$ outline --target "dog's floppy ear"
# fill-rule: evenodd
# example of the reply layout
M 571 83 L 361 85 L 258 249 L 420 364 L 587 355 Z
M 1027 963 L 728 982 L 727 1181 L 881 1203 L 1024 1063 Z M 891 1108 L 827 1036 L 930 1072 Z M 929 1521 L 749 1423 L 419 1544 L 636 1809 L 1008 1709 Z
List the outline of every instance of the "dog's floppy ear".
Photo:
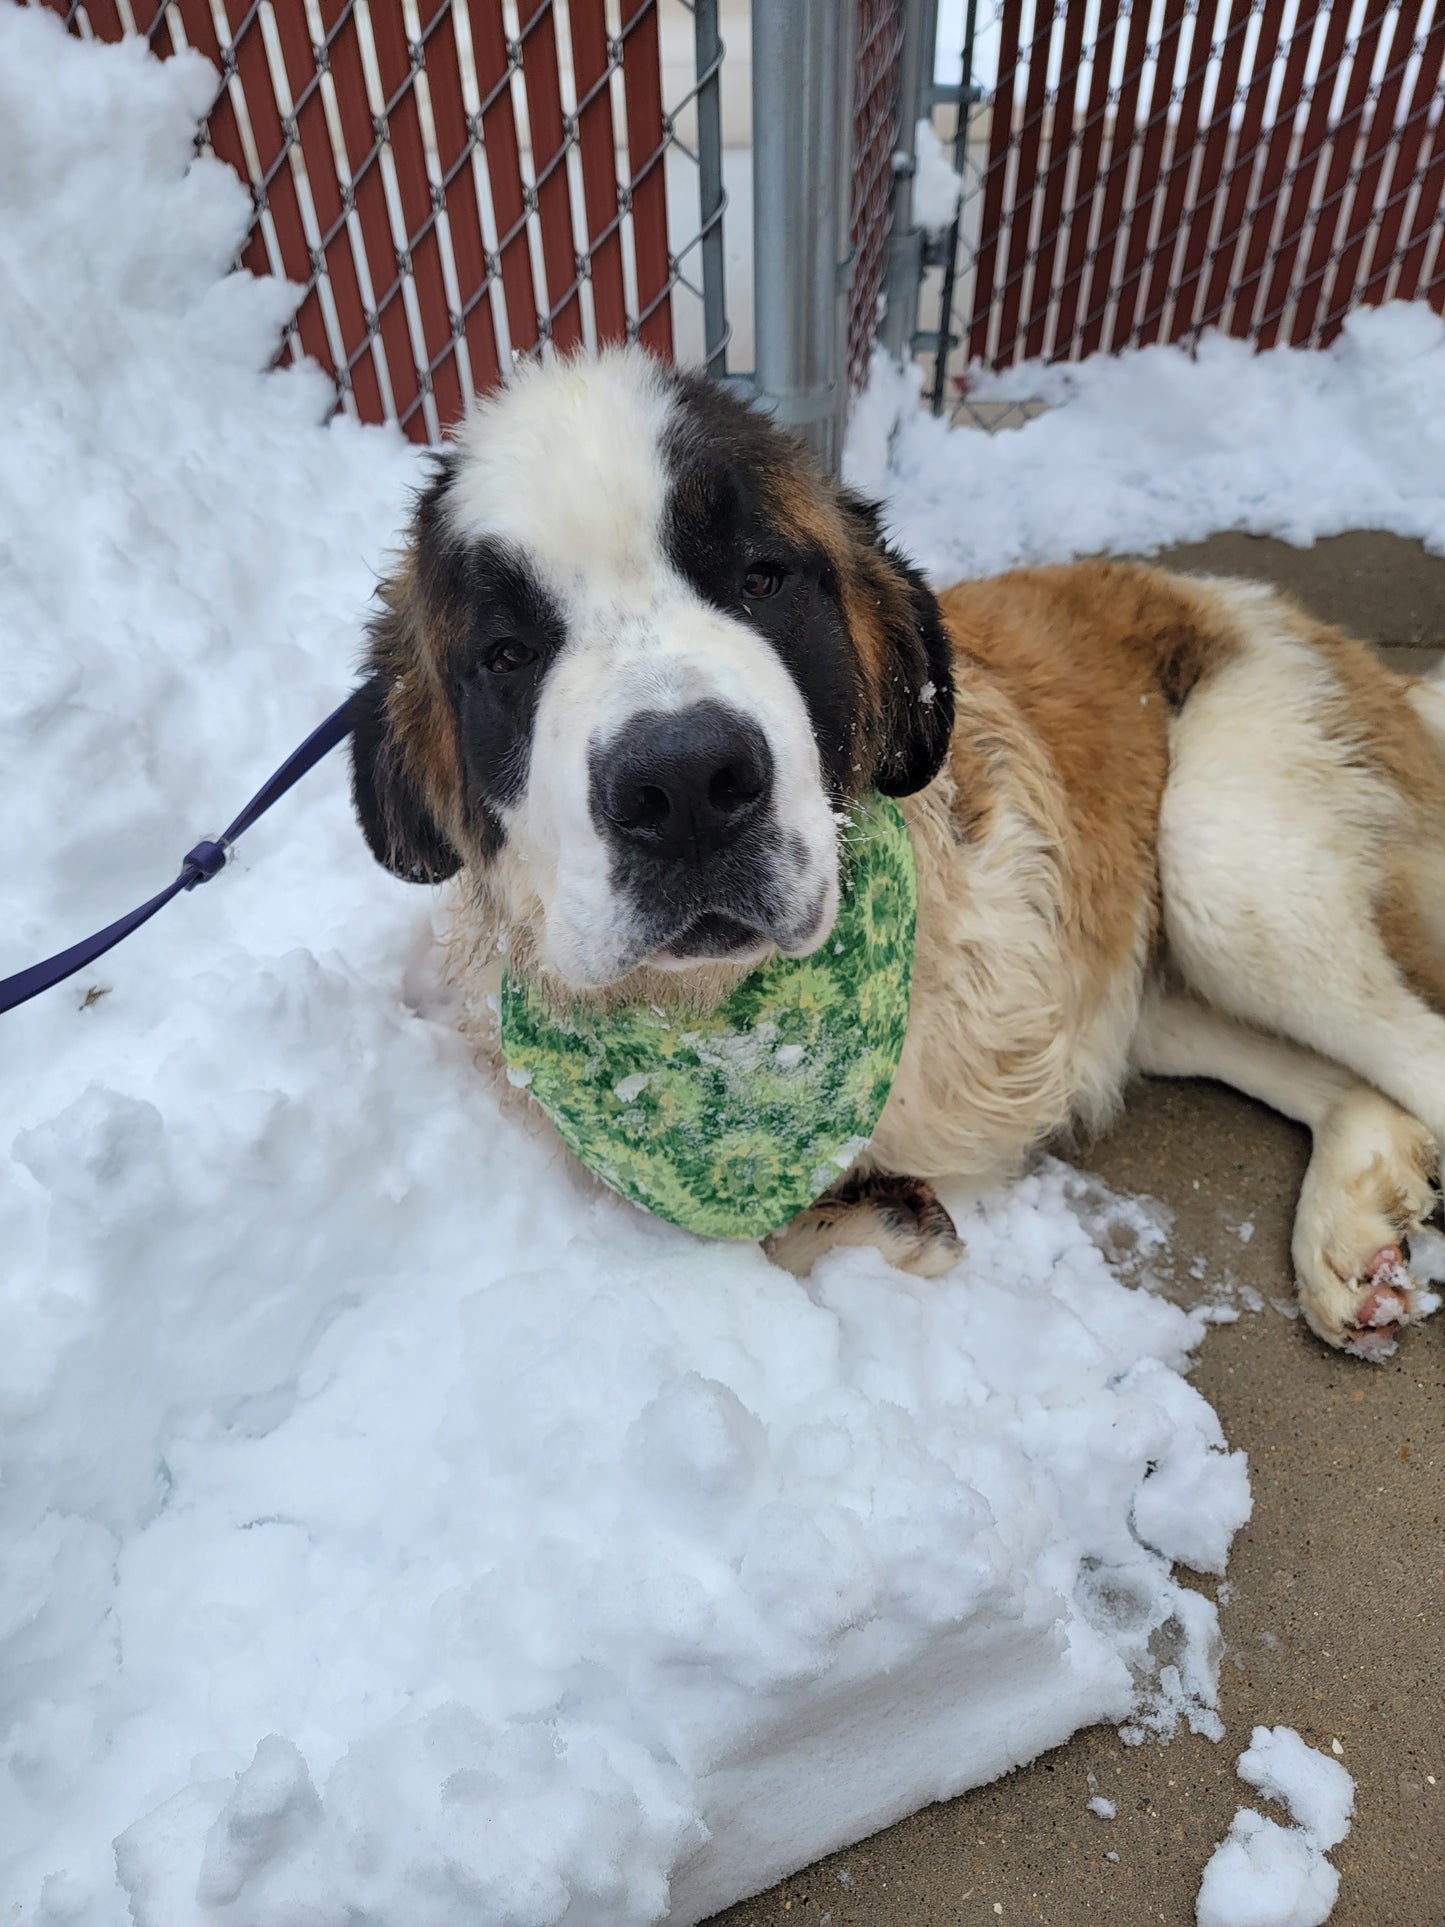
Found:
M 873 781 L 877 789 L 890 796 L 907 796 L 926 786 L 938 772 L 947 752 L 954 721 L 953 651 L 939 605 L 920 572 L 881 534 L 879 506 L 847 493 L 843 502 L 860 540 L 869 549 L 864 576 L 880 622 L 882 650 L 877 757 Z
M 389 700 L 395 678 L 386 668 L 377 668 L 352 695 L 352 793 L 357 816 L 371 850 L 381 864 L 403 880 L 434 885 L 447 879 L 461 867 L 462 859 L 444 833 L 411 766 L 406 746 L 397 728 Z

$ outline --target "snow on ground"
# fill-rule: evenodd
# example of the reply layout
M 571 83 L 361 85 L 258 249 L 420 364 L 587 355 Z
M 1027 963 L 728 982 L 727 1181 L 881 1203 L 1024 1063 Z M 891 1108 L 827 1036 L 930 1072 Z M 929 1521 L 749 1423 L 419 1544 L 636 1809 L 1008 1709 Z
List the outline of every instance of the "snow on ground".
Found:
M 1293 1820 L 1323 1849 L 1333 1848 L 1348 1835 L 1354 1804 L 1354 1781 L 1341 1762 L 1307 1744 L 1293 1728 L 1256 1726 L 1249 1747 L 1236 1762 L 1238 1775 L 1267 1797 L 1286 1806 Z
M 1237 1811 L 1229 1832 L 1207 1863 L 1196 1904 L 1197 1927 L 1320 1927 L 1334 1908 L 1340 1876 L 1321 1850 L 1301 1829 L 1284 1826 L 1248 1808 Z
M 1196 1905 L 1197 1927 L 1319 1927 L 1331 1914 L 1339 1888 L 1339 1875 L 1325 1853 L 1348 1835 L 1354 1802 L 1354 1780 L 1338 1761 L 1315 1750 L 1290 1728 L 1256 1726 L 1249 1748 L 1237 1759 L 1237 1774 L 1268 1797 L 1285 1805 L 1296 1825 L 1286 1827 L 1248 1807 L 1237 1811 L 1228 1834 L 1206 1866 Z
M 805 1290 L 750 1249 L 701 1244 L 589 1188 L 544 1136 L 509 1124 L 451 1028 L 431 963 L 436 902 L 381 873 L 353 826 L 337 757 L 248 836 L 240 860 L 89 973 L 3 1021 L 0 1319 L 0 1912 L 33 1927 L 331 1927 L 362 1918 L 381 1927 L 686 1922 L 914 1806 L 989 1778 L 1101 1718 L 1164 1731 L 1180 1715 L 1215 1733 L 1216 1612 L 1170 1561 L 1220 1568 L 1250 1504 L 1243 1465 L 1182 1373 L 1207 1321 L 1119 1281 L 1081 1220 L 1083 1187 L 1060 1165 L 959 1209 L 971 1256 L 941 1284 L 905 1280 L 868 1253 L 838 1254 Z M 91 929 L 151 893 L 332 705 L 348 679 L 370 586 L 420 470 L 399 436 L 324 419 L 330 391 L 314 370 L 264 374 L 286 292 L 224 272 L 247 219 L 247 196 L 218 164 L 190 164 L 191 125 L 213 82 L 200 65 L 67 40 L 51 16 L 0 7 L 0 761 L 0 975 Z
M 1230 528 L 1304 544 L 1349 528 L 1380 528 L 1419 538 L 1435 553 L 1445 553 L 1445 325 L 1424 303 L 1396 303 L 1352 314 L 1340 339 L 1327 351 L 1279 349 L 1257 356 L 1246 342 L 1206 336 L 1193 358 L 1184 348 L 1158 346 L 1069 365 L 1030 364 L 973 380 L 969 398 L 982 402 L 1032 398 L 1055 405 L 1022 427 L 992 436 L 954 431 L 914 405 L 921 375 L 875 358 L 869 392 L 855 413 L 845 470 L 853 484 L 882 499 L 918 562 L 939 582 L 1082 554 L 1144 552 Z

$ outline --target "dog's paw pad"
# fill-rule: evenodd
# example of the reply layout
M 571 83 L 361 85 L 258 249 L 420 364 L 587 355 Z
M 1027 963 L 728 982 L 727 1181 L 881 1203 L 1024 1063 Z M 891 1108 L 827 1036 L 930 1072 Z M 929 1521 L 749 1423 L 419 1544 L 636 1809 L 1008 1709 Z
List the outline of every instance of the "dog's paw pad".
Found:
M 1371 1284 L 1409 1289 L 1412 1282 L 1407 1268 L 1405 1254 L 1398 1244 L 1390 1244 L 1381 1248 L 1365 1266 L 1363 1276 Z
M 1382 1246 L 1364 1269 L 1363 1280 L 1367 1287 L 1347 1328 L 1344 1349 L 1351 1354 L 1377 1363 L 1394 1353 L 1401 1330 L 1414 1317 L 1414 1284 L 1399 1245 Z

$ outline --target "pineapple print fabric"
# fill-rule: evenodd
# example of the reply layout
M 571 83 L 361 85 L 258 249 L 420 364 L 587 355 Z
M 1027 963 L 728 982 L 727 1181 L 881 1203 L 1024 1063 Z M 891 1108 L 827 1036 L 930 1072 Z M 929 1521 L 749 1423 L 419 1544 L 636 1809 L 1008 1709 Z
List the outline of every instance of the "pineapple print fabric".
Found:
M 906 826 L 896 803 L 875 795 L 855 807 L 847 832 L 838 921 L 819 952 L 804 959 L 769 959 L 707 1017 L 647 1005 L 595 1013 L 580 1005 L 560 1018 L 536 990 L 508 975 L 502 993 L 502 1050 L 513 1082 L 525 1084 L 574 1154 L 611 1188 L 664 1219 L 700 1234 L 727 1239 L 758 1239 L 780 1228 L 838 1180 L 862 1151 L 887 1101 L 907 1028 L 916 917 L 915 869 Z

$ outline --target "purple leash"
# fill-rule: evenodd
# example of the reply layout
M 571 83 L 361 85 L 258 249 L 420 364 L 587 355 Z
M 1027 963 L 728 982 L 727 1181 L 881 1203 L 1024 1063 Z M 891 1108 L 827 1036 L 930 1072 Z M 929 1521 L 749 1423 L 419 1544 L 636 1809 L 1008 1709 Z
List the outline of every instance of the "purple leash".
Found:
M 218 839 L 201 841 L 185 855 L 179 875 L 166 889 L 135 910 L 95 934 L 51 958 L 0 981 L 0 1014 L 10 1011 L 85 968 L 138 929 L 178 894 L 192 889 L 216 876 L 225 866 L 236 840 L 328 753 L 348 737 L 352 730 L 352 698 L 348 698 L 300 745 L 249 802 Z

